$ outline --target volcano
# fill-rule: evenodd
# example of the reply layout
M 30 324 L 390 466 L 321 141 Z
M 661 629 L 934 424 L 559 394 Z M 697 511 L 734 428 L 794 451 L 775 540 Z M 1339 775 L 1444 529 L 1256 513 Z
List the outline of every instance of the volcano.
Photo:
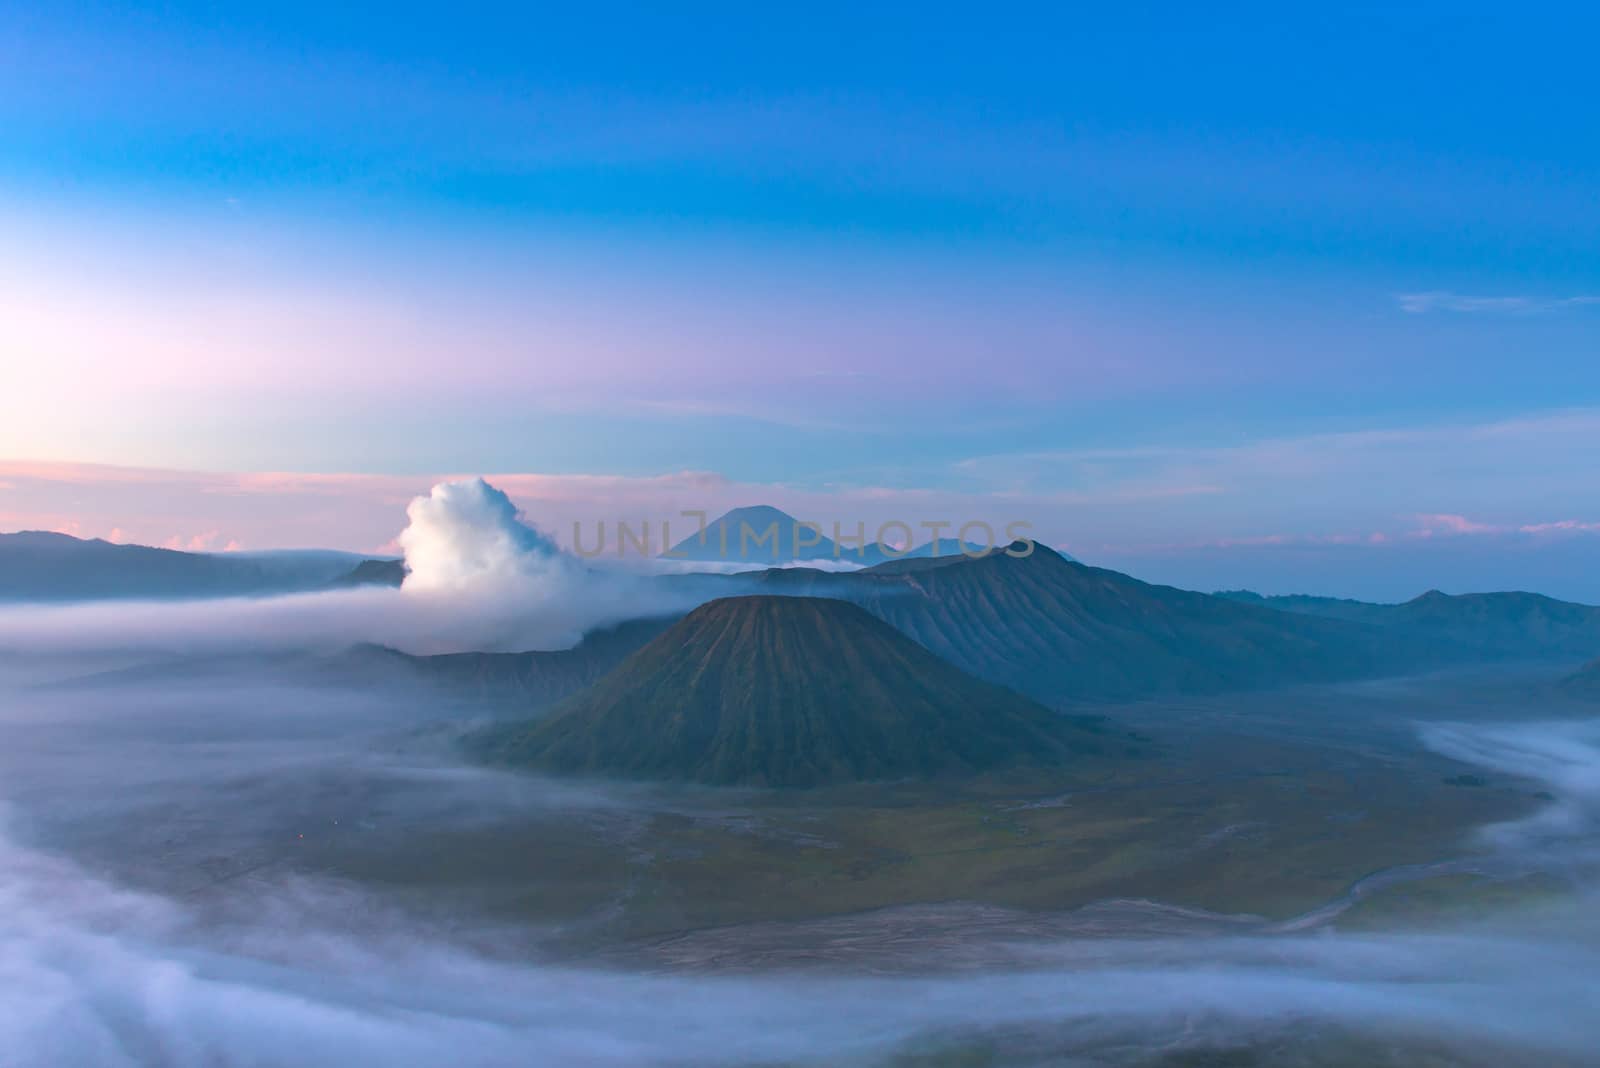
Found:
M 493 762 L 575 773 L 725 785 L 804 787 L 848 782 L 971 774 L 1020 765 L 1058 765 L 1079 756 L 1126 748 L 1094 718 L 1061 716 L 1010 690 L 978 680 L 951 665 L 854 604 L 826 598 L 757 595 L 719 599 L 697 608 L 597 682 L 536 723 L 494 727 L 471 738 L 469 747 Z

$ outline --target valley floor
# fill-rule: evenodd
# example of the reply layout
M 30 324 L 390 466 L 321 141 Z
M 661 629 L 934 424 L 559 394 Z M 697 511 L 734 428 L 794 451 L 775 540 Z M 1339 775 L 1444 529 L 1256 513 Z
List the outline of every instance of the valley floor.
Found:
M 1527 716 L 1520 687 L 1502 680 L 1498 697 L 1469 675 L 1096 709 L 1145 741 L 1140 759 L 1091 761 L 1062 772 L 960 783 L 894 784 L 810 791 L 745 791 L 575 783 L 435 765 L 431 744 L 395 740 L 377 762 L 250 784 L 277 827 L 238 833 L 211 801 L 161 822 L 166 838 L 137 866 L 151 882 L 203 896 L 210 887 L 293 872 L 375 886 L 424 910 L 465 906 L 525 930 L 540 946 L 568 953 L 609 952 L 698 929 L 835 917 L 902 906 L 958 903 L 1056 913 L 1127 898 L 1225 916 L 1287 922 L 1330 905 L 1380 897 L 1431 872 L 1469 886 L 1475 875 L 1507 875 L 1480 858 L 1479 827 L 1528 815 L 1545 803 L 1541 784 L 1454 760 L 1423 745 L 1418 724 L 1437 718 Z M 126 831 L 106 847 L 126 850 Z M 441 796 L 420 795 L 435 780 Z

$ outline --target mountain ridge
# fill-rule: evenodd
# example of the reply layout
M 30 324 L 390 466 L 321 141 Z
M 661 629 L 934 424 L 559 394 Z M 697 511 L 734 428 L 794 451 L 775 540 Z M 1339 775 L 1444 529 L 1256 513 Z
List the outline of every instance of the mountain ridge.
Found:
M 726 590 L 837 597 L 855 602 L 964 671 L 1048 703 L 1121 700 L 1165 694 L 1212 693 L 1306 682 L 1368 677 L 1402 666 L 1402 653 L 1423 654 L 1373 628 L 1356 623 L 1297 615 L 1143 582 L 1123 574 L 1070 561 L 1043 545 L 1023 557 L 997 552 L 981 558 L 950 557 L 918 562 L 900 562 L 853 572 L 832 573 L 803 568 L 774 569 L 720 578 Z
M 322 589 L 363 562 L 357 554 L 310 550 L 275 553 L 205 553 L 81 538 L 56 532 L 34 530 L 0 534 L 0 602 L 49 603 L 110 599 L 187 599 L 213 597 L 266 595 Z
M 1600 646 L 1600 608 L 1524 591 L 1448 594 L 1432 588 L 1402 603 L 1379 603 L 1300 595 L 1263 596 L 1245 591 L 1228 591 L 1218 596 L 1254 604 L 1285 613 L 1336 618 L 1362 622 L 1473 651 L 1476 655 L 1498 658 L 1587 655 Z
M 823 524 L 814 524 L 819 541 L 801 547 L 797 529 L 804 522 L 771 504 L 738 507 L 707 523 L 703 532 L 696 532 L 660 554 L 661 558 L 710 563 L 747 563 L 756 565 L 831 560 L 871 567 L 898 560 L 981 554 L 1004 549 L 1004 545 L 984 546 L 947 535 L 897 552 L 872 540 L 859 547 L 847 547 L 822 533 Z

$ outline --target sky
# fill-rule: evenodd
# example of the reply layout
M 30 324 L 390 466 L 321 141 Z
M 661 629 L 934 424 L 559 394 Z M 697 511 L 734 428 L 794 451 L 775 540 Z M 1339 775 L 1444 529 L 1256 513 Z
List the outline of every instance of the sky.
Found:
M 1276 7 L 818 6 L 783 13 L 749 6 L 21 3 L 0 13 L 0 531 L 35 527 L 194 548 L 389 545 L 409 499 L 443 476 L 487 474 L 546 526 L 766 502 L 826 522 L 1021 520 L 1082 558 L 1173 584 L 1384 597 L 1511 586 L 1600 601 L 1600 109 L 1600 75 L 1588 54 L 1600 17 L 1576 6 L 1366 5 L 1287 12 Z

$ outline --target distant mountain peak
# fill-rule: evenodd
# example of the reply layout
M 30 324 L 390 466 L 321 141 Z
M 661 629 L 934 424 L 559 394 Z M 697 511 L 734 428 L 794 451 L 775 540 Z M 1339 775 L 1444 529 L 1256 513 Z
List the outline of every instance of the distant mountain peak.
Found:
M 758 504 L 738 507 L 730 510 L 720 517 L 717 522 L 741 520 L 755 521 L 766 520 L 786 521 L 792 523 L 797 521 L 793 516 L 781 509 L 767 504 Z
M 678 542 L 662 555 L 671 558 L 706 562 L 768 564 L 804 560 L 835 559 L 836 544 L 823 534 L 821 524 L 809 530 L 797 518 L 774 506 L 759 503 L 730 510 Z

